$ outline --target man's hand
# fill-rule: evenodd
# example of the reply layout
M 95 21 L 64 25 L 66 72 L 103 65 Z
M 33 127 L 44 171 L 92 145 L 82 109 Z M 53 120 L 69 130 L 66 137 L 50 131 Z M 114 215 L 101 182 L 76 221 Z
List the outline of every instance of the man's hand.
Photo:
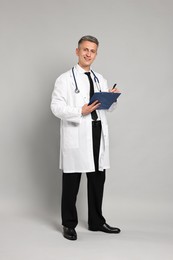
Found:
M 115 87 L 115 88 L 110 89 L 109 92 L 118 93 L 120 93 L 120 90 L 119 89 Z
M 98 108 L 101 103 L 98 103 L 98 101 L 94 101 L 91 105 L 85 104 L 82 108 L 82 115 L 84 116 L 89 114 Z

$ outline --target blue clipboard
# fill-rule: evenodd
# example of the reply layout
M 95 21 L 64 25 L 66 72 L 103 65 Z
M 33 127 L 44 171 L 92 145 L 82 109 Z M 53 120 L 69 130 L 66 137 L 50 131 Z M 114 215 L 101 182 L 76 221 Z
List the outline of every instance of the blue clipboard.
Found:
M 97 110 L 104 109 L 109 109 L 112 104 L 117 101 L 117 99 L 120 95 L 121 93 L 105 92 L 96 92 L 91 98 L 89 103 L 88 105 L 92 104 L 94 101 L 98 100 L 101 104 L 97 109 Z

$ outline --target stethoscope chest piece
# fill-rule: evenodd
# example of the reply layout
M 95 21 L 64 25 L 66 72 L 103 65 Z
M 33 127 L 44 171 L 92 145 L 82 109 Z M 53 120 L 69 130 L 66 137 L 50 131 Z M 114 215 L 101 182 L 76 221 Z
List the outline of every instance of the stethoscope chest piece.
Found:
M 77 94 L 80 92 L 78 88 L 76 88 L 75 91 L 76 95 Z
M 77 84 L 76 78 L 74 72 L 74 66 L 72 69 L 73 78 L 75 83 L 75 93 L 78 94 L 80 92 Z

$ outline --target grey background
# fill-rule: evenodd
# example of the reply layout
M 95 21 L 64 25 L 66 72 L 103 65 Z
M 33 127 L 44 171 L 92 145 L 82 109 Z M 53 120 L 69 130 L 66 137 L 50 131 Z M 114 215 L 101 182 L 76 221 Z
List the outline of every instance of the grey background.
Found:
M 77 61 L 75 50 L 78 41 L 81 36 L 88 34 L 96 36 L 100 42 L 98 56 L 92 68 L 104 75 L 111 87 L 116 81 L 122 93 L 117 110 L 108 115 L 110 134 L 111 169 L 107 173 L 103 209 L 108 222 L 125 230 L 131 227 L 150 227 L 151 229 L 173 231 L 173 210 L 172 205 L 173 191 L 172 162 L 173 130 L 172 109 L 173 89 L 173 54 L 172 50 L 173 42 L 173 2 L 168 0 L 133 0 L 72 1 L 68 0 L 32 1 L 19 0 L 11 1 L 0 0 L 0 34 L 1 38 L 0 59 L 0 84 L 1 90 L 0 105 L 0 156 L 1 160 L 0 177 L 0 202 L 1 224 L 6 223 L 8 228 L 4 230 L 3 236 L 9 227 L 8 221 L 16 218 L 29 219 L 60 230 L 61 173 L 58 169 L 59 151 L 59 120 L 54 117 L 50 110 L 51 95 L 56 78 L 62 73 L 72 67 Z M 83 175 L 78 200 L 78 206 L 80 225 L 86 228 L 87 214 L 86 187 L 86 179 Z M 3 254 L 5 260 L 8 256 Z

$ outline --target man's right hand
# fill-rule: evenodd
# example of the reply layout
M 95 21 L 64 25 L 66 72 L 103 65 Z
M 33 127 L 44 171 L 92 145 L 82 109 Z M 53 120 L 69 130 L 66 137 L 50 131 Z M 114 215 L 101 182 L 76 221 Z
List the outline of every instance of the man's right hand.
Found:
M 85 104 L 82 108 L 82 115 L 84 116 L 89 114 L 95 110 L 99 107 L 101 103 L 98 103 L 97 99 L 96 101 L 94 101 L 91 105 Z

